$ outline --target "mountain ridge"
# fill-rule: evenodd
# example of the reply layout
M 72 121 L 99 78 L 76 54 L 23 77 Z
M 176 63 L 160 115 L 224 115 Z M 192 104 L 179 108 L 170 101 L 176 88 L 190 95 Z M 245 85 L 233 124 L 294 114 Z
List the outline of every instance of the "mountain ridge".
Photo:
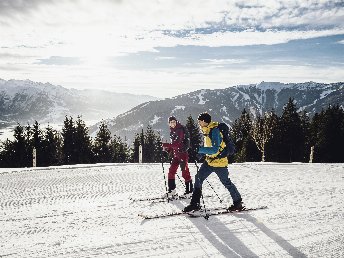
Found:
M 65 88 L 59 85 L 54 85 L 50 83 L 34 82 L 30 80 L 7 80 L 0 79 L 0 119 L 3 127 L 19 123 L 32 123 L 35 119 L 41 123 L 52 122 L 62 123 L 65 116 L 73 116 L 82 115 L 84 120 L 99 120 L 102 118 L 106 119 L 110 117 L 114 117 L 143 102 L 159 99 L 158 98 L 146 95 L 137 95 L 125 93 L 118 93 L 94 89 L 87 89 L 81 90 Z
M 327 84 L 312 82 L 298 83 L 262 82 L 257 84 L 241 85 L 234 86 L 223 89 L 203 89 L 161 100 L 152 101 L 138 105 L 130 110 L 119 115 L 113 119 L 108 119 L 104 121 L 108 126 L 111 132 L 126 139 L 130 144 L 136 133 L 150 125 L 153 129 L 157 131 L 162 135 L 164 140 L 168 140 L 169 134 L 167 119 L 170 115 L 175 115 L 180 121 L 185 125 L 187 116 L 191 115 L 195 120 L 200 112 L 208 111 L 216 121 L 226 122 L 230 125 L 239 117 L 244 108 L 254 117 L 264 113 L 264 112 L 274 110 L 277 114 L 281 114 L 284 106 L 290 97 L 294 98 L 295 103 L 300 111 L 306 110 L 311 116 L 325 108 L 330 104 L 338 104 L 344 107 L 344 82 L 339 82 Z M 99 123 L 90 128 L 90 132 L 95 135 Z

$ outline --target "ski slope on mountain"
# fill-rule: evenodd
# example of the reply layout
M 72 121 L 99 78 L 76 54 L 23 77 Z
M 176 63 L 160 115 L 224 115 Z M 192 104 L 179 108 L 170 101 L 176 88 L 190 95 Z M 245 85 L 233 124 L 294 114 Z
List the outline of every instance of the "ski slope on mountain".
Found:
M 308 164 L 245 163 L 229 165 L 230 177 L 241 193 L 247 207 L 267 205 L 268 209 L 242 213 L 211 216 L 208 221 L 203 218 L 191 218 L 186 215 L 144 221 L 138 214 L 157 214 L 178 211 L 188 204 L 189 200 L 174 201 L 169 203 L 134 202 L 130 199 L 159 196 L 165 193 L 163 172 L 161 164 L 104 164 L 27 169 L 0 169 L 0 257 L 188 257 L 344 257 L 344 164 Z M 215 175 L 211 175 L 208 180 L 219 196 L 218 198 L 206 181 L 204 185 L 204 194 L 213 196 L 204 199 L 207 208 L 231 205 L 231 200 L 228 194 Z M 177 191 L 183 193 L 183 186 L 177 177 Z M 197 167 L 189 165 L 193 178 Z M 165 164 L 164 169 L 166 174 L 169 166 Z

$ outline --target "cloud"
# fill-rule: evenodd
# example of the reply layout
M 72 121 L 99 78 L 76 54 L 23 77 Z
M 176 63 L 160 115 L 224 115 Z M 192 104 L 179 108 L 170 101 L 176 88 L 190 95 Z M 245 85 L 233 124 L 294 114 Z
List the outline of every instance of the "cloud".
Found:
M 155 60 L 173 60 L 177 58 L 175 57 L 161 56 L 157 57 L 156 56 Z
M 70 1 L 64 0 L 56 1 L 34 0 L 30 1 L 4 0 L 0 6 L 0 21 L 6 22 L 14 28 L 25 25 L 22 29 L 34 27 L 39 31 L 41 29 L 55 27 L 56 37 L 61 32 L 71 34 L 75 32 L 87 31 L 91 33 L 100 29 L 116 36 L 125 36 L 130 39 L 142 36 L 154 37 L 154 31 L 163 32 L 182 38 L 189 38 L 193 35 L 232 32 L 238 32 L 250 30 L 255 31 L 278 31 L 299 30 L 299 31 L 332 29 L 338 27 L 343 27 L 344 10 L 342 1 L 266 1 L 262 4 L 251 4 L 246 1 L 202 0 L 197 1 L 171 0 L 158 1 L 150 0 L 103 1 L 78 0 Z
M 101 0 L 97 1 L 87 0 L 0 0 L 0 71 L 9 76 L 40 81 L 47 81 L 70 86 L 74 83 L 82 85 L 87 81 L 101 80 L 100 85 L 110 85 L 113 80 L 118 85 L 159 85 L 168 79 L 184 88 L 200 85 L 208 86 L 234 81 L 242 82 L 249 75 L 246 71 L 250 71 L 252 82 L 258 79 L 267 80 L 268 73 L 254 74 L 256 65 L 273 64 L 278 66 L 284 63 L 296 65 L 311 63 L 318 58 L 322 64 L 330 65 L 328 60 L 335 60 L 336 64 L 342 64 L 342 58 L 337 54 L 338 58 L 334 58 L 330 50 L 323 48 L 323 41 L 308 51 L 303 48 L 301 54 L 296 42 L 332 36 L 337 38 L 332 51 L 340 52 L 344 40 L 339 36 L 344 35 L 344 1 L 304 0 L 285 1 L 281 0 L 252 1 L 200 0 L 196 1 L 182 0 Z M 242 77 L 236 75 L 229 78 L 230 69 L 237 69 Z M 19 69 L 18 73 L 6 73 L 5 68 L 14 70 Z M 315 73 L 306 70 L 306 75 Z M 63 74 L 62 78 L 56 78 L 58 74 Z M 276 68 L 270 71 L 281 72 Z M 184 70 L 173 71 L 179 67 Z M 304 58 L 302 61 L 298 53 Z
M 77 65 L 82 63 L 80 59 L 81 58 L 73 57 L 64 57 L 56 56 L 52 56 L 46 59 L 38 59 L 38 62 L 36 62 L 37 64 L 52 65 Z
M 216 65 L 220 66 L 236 64 L 240 64 L 248 62 L 248 60 L 244 59 L 203 59 L 201 60 L 205 62 L 200 63 L 203 65 Z

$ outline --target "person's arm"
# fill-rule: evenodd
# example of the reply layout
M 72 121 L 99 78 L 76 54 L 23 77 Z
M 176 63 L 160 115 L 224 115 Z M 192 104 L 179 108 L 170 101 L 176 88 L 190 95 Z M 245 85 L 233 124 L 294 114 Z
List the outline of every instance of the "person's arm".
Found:
M 211 155 L 215 154 L 219 151 L 220 147 L 220 145 L 222 141 L 219 129 L 218 128 L 214 128 L 211 133 L 212 145 L 211 147 L 200 147 L 198 153 L 202 154 L 206 154 Z

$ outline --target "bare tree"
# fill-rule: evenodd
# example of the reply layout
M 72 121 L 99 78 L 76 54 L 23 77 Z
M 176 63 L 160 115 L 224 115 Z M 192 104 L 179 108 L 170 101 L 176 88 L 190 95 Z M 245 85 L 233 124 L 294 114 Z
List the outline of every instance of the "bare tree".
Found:
M 255 142 L 257 147 L 261 153 L 262 157 L 262 162 L 265 162 L 265 149 L 266 145 L 270 140 L 273 136 L 273 132 L 274 128 L 277 124 L 276 118 L 274 117 L 272 112 L 266 112 L 263 118 L 259 116 L 253 123 L 251 130 L 252 136 Z

